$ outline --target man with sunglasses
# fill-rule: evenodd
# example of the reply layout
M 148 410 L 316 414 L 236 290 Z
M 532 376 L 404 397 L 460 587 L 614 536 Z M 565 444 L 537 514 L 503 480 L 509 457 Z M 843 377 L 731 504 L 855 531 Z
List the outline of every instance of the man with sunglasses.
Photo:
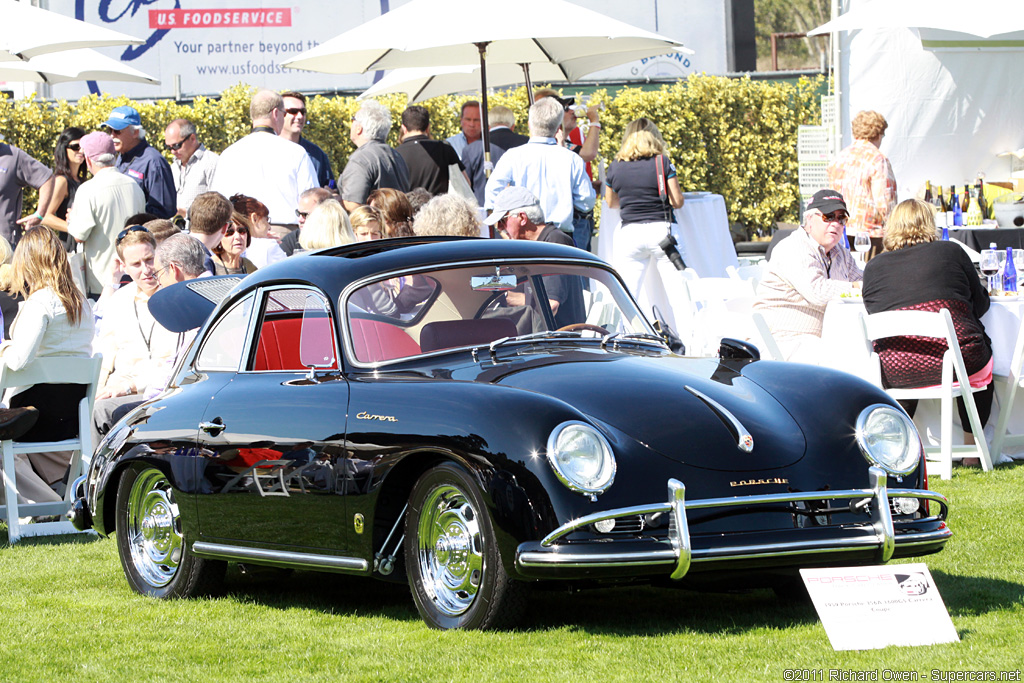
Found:
M 144 211 L 146 202 L 143 190 L 138 183 L 118 171 L 115 165 L 115 142 L 104 132 L 92 132 L 80 139 L 80 147 L 92 178 L 84 182 L 78 189 L 68 217 L 68 232 L 83 245 L 87 294 L 94 299 L 98 298 L 113 274 L 115 263 L 116 238 L 129 217 Z
M 802 229 L 797 229 L 777 244 L 768 263 L 768 272 L 759 285 L 754 309 L 763 315 L 786 359 L 813 364 L 820 360 L 822 351 L 820 347 L 823 316 L 828 302 L 859 288 L 863 275 L 845 244 L 844 227 L 849 216 L 844 198 L 836 190 L 824 189 L 814 194 L 805 211 Z
M 319 187 L 328 187 L 335 177 L 328 156 L 319 146 L 302 136 L 303 131 L 308 121 L 305 95 L 295 91 L 289 91 L 282 94 L 285 111 L 280 137 L 300 145 L 307 152 L 314 167 Z
M 114 108 L 107 121 L 101 124 L 107 128 L 118 153 L 117 170 L 133 179 L 143 190 L 146 200 L 145 210 L 159 218 L 169 219 L 175 214 L 177 206 L 177 196 L 170 166 L 164 157 L 146 141 L 146 130 L 142 127 L 139 113 L 135 108 L 128 106 Z
M 164 131 L 164 143 L 166 148 L 171 151 L 176 160 L 170 165 L 177 197 L 177 214 L 184 217 L 193 200 L 200 194 L 211 190 L 219 155 L 207 149 L 198 139 L 194 123 L 182 118 L 171 121 Z
M 251 133 L 232 144 L 220 154 L 212 188 L 227 198 L 239 193 L 258 199 L 268 208 L 272 235 L 282 237 L 294 229 L 298 195 L 303 191 L 318 186 L 315 169 L 309 156 L 302 147 L 280 136 L 286 113 L 282 97 L 274 91 L 260 89 L 250 101 L 250 116 L 253 127 Z

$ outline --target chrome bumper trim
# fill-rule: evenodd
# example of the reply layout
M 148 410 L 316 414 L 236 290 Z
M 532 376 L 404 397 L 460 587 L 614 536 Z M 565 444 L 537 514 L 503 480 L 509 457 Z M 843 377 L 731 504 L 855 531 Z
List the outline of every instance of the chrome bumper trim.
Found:
M 198 556 L 234 561 L 251 561 L 279 565 L 350 571 L 368 571 L 369 563 L 363 559 L 307 553 L 252 548 L 205 542 L 195 542 L 192 546 L 193 552 Z
M 942 513 L 921 522 L 944 520 L 948 505 L 946 498 L 936 492 L 907 489 L 887 489 L 887 473 L 872 466 L 868 471 L 872 488 L 773 494 L 685 501 L 685 485 L 671 478 L 668 483 L 669 502 L 614 509 L 588 515 L 564 524 L 546 536 L 540 543 L 542 550 L 524 549 L 517 553 L 516 563 L 524 567 L 569 566 L 580 567 L 638 566 L 672 564 L 671 579 L 683 578 L 693 563 L 820 553 L 834 553 L 877 548 L 877 560 L 884 563 L 892 557 L 896 547 L 923 545 L 947 540 L 952 534 L 948 528 L 930 532 L 896 535 L 889 504 L 889 497 L 909 497 L 935 502 L 942 506 Z M 697 550 L 692 548 L 686 513 L 687 509 L 701 509 L 817 500 L 840 499 L 860 500 L 869 506 L 869 525 L 862 539 L 846 539 L 838 546 L 827 540 L 761 544 Z M 658 548 L 638 553 L 604 552 L 580 552 L 568 544 L 556 545 L 558 539 L 598 521 L 654 513 L 670 513 L 672 521 L 669 528 L 668 548 Z

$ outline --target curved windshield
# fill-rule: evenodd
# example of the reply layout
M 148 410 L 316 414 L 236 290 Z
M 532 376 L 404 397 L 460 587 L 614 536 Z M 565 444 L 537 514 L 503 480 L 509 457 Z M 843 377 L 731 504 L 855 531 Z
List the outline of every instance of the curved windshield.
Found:
M 375 281 L 352 292 L 344 306 L 352 354 L 359 363 L 377 363 L 454 348 L 485 346 L 501 339 L 530 336 L 534 338 L 602 338 L 608 335 L 655 335 L 653 330 L 611 272 L 595 267 L 554 263 L 524 263 L 495 266 L 453 267 Z

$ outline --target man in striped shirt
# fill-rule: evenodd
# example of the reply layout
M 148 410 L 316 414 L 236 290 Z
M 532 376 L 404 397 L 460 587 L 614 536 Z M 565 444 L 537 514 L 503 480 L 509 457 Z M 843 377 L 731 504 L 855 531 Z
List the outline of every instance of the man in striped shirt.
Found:
M 825 189 L 815 193 L 804 214 L 803 226 L 778 243 L 768 264 L 768 273 L 759 284 L 754 309 L 763 315 L 786 359 L 814 364 L 819 360 L 822 322 L 828 301 L 859 288 L 863 275 L 844 242 L 844 226 L 849 216 L 844 198 L 837 191 Z

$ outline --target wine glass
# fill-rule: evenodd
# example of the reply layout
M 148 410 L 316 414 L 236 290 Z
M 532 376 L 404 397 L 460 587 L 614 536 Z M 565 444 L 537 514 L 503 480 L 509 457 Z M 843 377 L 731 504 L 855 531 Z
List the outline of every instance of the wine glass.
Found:
M 866 262 L 866 254 L 871 248 L 870 234 L 864 230 L 856 233 L 854 240 L 854 248 L 858 255 L 858 261 L 862 264 Z
M 996 274 L 1000 271 L 999 251 L 991 249 L 982 249 L 979 263 L 979 268 L 982 274 L 986 276 L 988 280 L 987 286 L 990 294 L 997 293 L 997 281 Z

